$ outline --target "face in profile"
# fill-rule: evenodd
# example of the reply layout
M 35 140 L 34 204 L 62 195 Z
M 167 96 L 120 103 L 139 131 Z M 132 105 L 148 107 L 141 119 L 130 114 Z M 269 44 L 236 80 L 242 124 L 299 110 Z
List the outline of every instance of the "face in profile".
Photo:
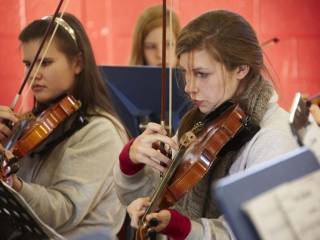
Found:
M 36 100 L 41 103 L 47 102 L 65 92 L 70 92 L 74 84 L 75 79 L 75 75 L 81 71 L 81 67 L 78 60 L 71 61 L 67 58 L 65 54 L 58 49 L 56 41 L 53 41 L 44 59 L 39 70 L 34 77 L 35 70 L 37 69 L 39 64 L 40 64 L 41 56 L 37 62 L 30 77 L 29 81 L 34 78 L 34 81 L 31 87 L 33 93 Z M 22 43 L 21 46 L 23 58 L 23 62 L 26 67 L 26 72 L 31 64 L 38 49 L 40 44 L 40 39 L 32 40 Z
M 199 109 L 201 112 L 206 114 L 212 111 L 221 104 L 233 96 L 237 89 L 242 75 L 239 75 L 238 68 L 233 71 L 227 71 L 222 63 L 219 62 L 209 55 L 206 50 L 194 50 L 190 52 L 181 54 L 179 64 L 185 76 L 185 92 L 189 95 L 193 102 Z
M 144 51 L 144 55 L 147 65 L 157 66 L 161 66 L 162 62 L 162 28 L 161 26 L 154 29 L 150 32 L 149 32 L 144 40 L 143 51 Z M 172 63 L 173 67 L 176 63 L 175 52 L 174 54 L 176 40 L 174 35 L 172 34 L 172 43 L 171 47 L 170 44 L 169 28 L 167 28 L 167 32 L 166 37 L 167 41 L 166 46 L 166 65 L 169 66 L 170 62 L 170 46 L 172 49 L 171 51 Z

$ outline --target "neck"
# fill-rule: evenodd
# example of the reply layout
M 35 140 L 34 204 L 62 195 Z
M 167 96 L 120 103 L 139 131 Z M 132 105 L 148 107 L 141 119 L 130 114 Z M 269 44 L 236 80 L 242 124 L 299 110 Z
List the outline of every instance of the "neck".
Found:
M 49 107 L 58 102 L 62 99 L 68 94 L 65 93 L 61 93 L 61 94 L 48 101 L 43 103 L 37 102 L 36 102 L 34 107 L 32 111 L 35 116 L 36 116 L 40 114 L 44 111 Z

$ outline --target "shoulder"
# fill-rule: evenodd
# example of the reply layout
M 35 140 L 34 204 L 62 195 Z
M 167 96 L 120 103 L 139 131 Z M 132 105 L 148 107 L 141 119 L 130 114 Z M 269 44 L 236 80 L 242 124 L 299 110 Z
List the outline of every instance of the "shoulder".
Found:
M 261 129 L 257 132 L 255 136 L 243 147 L 240 152 L 237 161 L 234 166 L 237 170 L 246 168 L 253 165 L 272 159 L 283 154 L 291 151 L 297 148 L 298 146 L 291 132 L 288 121 L 289 116 L 287 112 L 283 109 L 276 103 L 269 104 L 268 109 L 263 118 L 260 124 Z
M 259 150 L 260 149 L 269 149 L 269 151 L 274 151 L 275 153 L 280 152 L 278 153 L 285 152 L 294 148 L 298 146 L 291 132 L 289 124 L 289 114 L 276 103 L 270 104 L 268 109 L 262 120 L 260 125 L 261 129 L 252 140 L 251 144 L 253 149 Z
M 71 137 L 76 141 L 82 139 L 90 139 L 94 140 L 99 137 L 103 137 L 105 140 L 110 139 L 118 140 L 124 143 L 126 142 L 128 138 L 125 129 L 117 119 L 111 115 L 105 112 L 102 112 L 102 115 L 96 116 L 92 116 L 87 119 L 88 123 L 78 131 Z
M 290 131 L 289 126 L 289 115 L 287 111 L 286 111 L 282 108 L 276 103 L 269 103 L 268 108 L 260 124 L 262 130 L 263 129 L 276 129 L 286 131 L 286 132 Z
M 278 148 L 284 147 L 285 149 L 287 144 L 296 146 L 296 141 L 294 138 L 289 125 L 289 114 L 282 108 L 276 103 L 269 104 L 267 111 L 264 116 L 260 124 L 261 130 L 253 137 L 253 142 L 256 146 L 259 143 L 266 144 L 270 147 L 278 142 L 280 145 L 273 147 Z

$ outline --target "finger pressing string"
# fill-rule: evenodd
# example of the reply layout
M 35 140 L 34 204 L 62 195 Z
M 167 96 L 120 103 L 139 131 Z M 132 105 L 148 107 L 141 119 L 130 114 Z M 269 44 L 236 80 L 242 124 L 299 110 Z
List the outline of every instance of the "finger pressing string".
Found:
M 151 157 L 149 157 L 150 160 L 149 165 L 157 170 L 161 172 L 165 172 L 166 168 L 161 165 L 159 161 L 155 160 Z

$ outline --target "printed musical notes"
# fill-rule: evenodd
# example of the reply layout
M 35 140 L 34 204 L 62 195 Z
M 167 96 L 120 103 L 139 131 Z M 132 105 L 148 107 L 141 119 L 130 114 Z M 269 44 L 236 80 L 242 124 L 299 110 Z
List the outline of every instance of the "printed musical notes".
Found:
M 243 206 L 243 210 L 248 214 L 261 238 L 261 239 L 284 240 L 320 240 L 320 169 L 304 177 L 291 182 L 285 183 L 246 202 Z

